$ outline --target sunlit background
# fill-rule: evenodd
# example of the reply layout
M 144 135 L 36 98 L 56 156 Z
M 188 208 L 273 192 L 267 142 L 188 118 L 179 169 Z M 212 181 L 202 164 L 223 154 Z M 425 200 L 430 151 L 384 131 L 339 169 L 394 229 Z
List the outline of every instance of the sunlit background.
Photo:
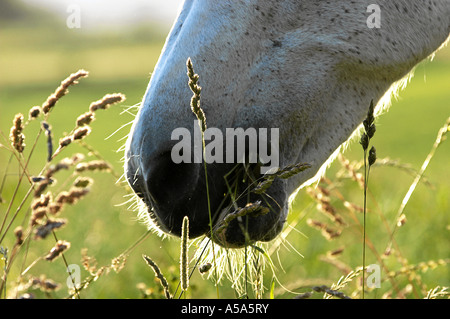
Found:
M 113 0 L 97 0 L 93 1 L 73 0 L 19 0 L 31 9 L 44 10 L 56 14 L 64 21 L 68 15 L 68 9 L 72 5 L 78 5 L 82 13 L 82 28 L 88 28 L 94 32 L 101 28 L 115 29 L 126 28 L 132 28 L 139 24 L 158 23 L 165 25 L 170 25 L 176 16 L 177 9 L 183 0 L 167 0 L 163 1 L 151 0 L 131 0 L 127 1 Z
M 70 222 L 57 235 L 73 243 L 67 257 L 69 263 L 81 265 L 81 250 L 87 247 L 89 256 L 95 256 L 99 265 L 105 265 L 129 247 L 144 233 L 145 229 L 123 203 L 127 200 L 127 190 L 115 182 L 122 173 L 122 146 L 135 110 L 127 111 L 128 107 L 138 104 L 142 98 L 165 39 L 182 0 L 133 0 L 123 1 L 101 0 L 82 1 L 70 0 L 0 0 L 0 130 L 7 137 L 15 114 L 21 112 L 26 115 L 30 107 L 42 104 L 65 77 L 81 68 L 90 71 L 90 76 L 69 89 L 70 93 L 59 101 L 49 119 L 55 141 L 71 130 L 78 115 L 86 111 L 90 103 L 109 93 L 120 92 L 126 95 L 127 101 L 98 115 L 92 126 L 93 133 L 85 140 L 113 166 L 116 175 L 93 173 L 95 183 L 89 196 L 62 213 Z M 424 63 L 419 66 L 409 87 L 402 92 L 390 111 L 379 120 L 374 141 L 380 158 L 396 159 L 418 170 L 432 146 L 438 131 L 450 114 L 450 47 L 437 54 L 433 63 Z M 433 187 L 421 183 L 410 204 L 407 229 L 399 232 L 400 242 L 404 243 L 404 253 L 413 263 L 450 257 L 449 240 L 450 148 L 447 141 L 439 148 L 425 175 Z M 123 270 L 103 276 L 81 294 L 86 298 L 136 298 L 143 295 L 136 285 L 141 283 L 158 290 L 153 273 L 142 260 L 141 254 L 145 253 L 156 260 L 169 278 L 177 282 L 178 262 L 178 240 L 164 240 L 151 236 L 131 253 Z M 316 215 L 311 209 L 311 200 L 302 192 L 293 207 L 300 211 L 308 205 L 307 216 L 300 213 L 301 218 L 288 240 L 303 257 L 284 247 L 276 258 L 283 262 L 279 272 L 283 284 L 292 288 L 294 284 L 329 284 L 336 281 L 341 274 L 335 267 L 320 261 L 320 255 L 337 247 L 322 238 L 317 231 L 306 226 L 305 219 Z M 399 204 L 414 177 L 391 168 L 381 168 L 374 171 L 372 192 L 391 222 Z M 17 183 L 17 165 L 11 164 L 10 153 L 0 147 L 0 178 L 4 180 L 1 187 L 0 220 Z M 29 274 L 36 276 L 43 274 L 61 283 L 63 287 L 53 297 L 66 297 L 64 264 L 38 262 Z M 32 242 L 28 255 L 16 262 L 10 278 L 14 278 L 23 268 L 22 259 L 28 264 L 54 246 L 54 241 L 50 238 L 43 242 Z M 215 287 L 195 272 L 190 290 L 193 297 L 216 297 Z M 29 169 L 32 174 L 38 174 L 46 159 L 46 140 L 42 137 L 38 142 Z M 360 240 L 344 239 L 345 252 L 352 267 L 359 266 Z M 450 285 L 448 267 L 435 272 L 436 285 Z M 28 152 L 33 143 L 32 138 L 39 127 L 39 122 L 30 124 L 26 131 Z M 358 161 L 361 157 L 358 143 L 353 143 L 347 155 Z M 80 18 L 78 27 L 71 27 L 73 10 L 79 10 Z M 12 207 L 16 208 L 27 189 L 24 185 L 20 190 L 20 195 Z M 356 189 L 352 199 L 361 204 L 360 192 Z M 27 216 L 20 214 L 13 226 L 21 224 Z M 381 220 L 375 219 L 370 229 L 380 228 Z M 15 239 L 11 237 L 1 245 L 11 246 Z M 232 292 L 224 290 L 221 296 L 236 297 Z M 76 152 L 78 146 L 74 145 L 66 156 Z M 279 296 L 286 292 L 277 285 Z M 37 297 L 47 297 L 42 292 L 35 292 Z M 381 237 L 379 244 L 384 245 L 387 238 Z M 83 269 L 82 279 L 89 274 Z

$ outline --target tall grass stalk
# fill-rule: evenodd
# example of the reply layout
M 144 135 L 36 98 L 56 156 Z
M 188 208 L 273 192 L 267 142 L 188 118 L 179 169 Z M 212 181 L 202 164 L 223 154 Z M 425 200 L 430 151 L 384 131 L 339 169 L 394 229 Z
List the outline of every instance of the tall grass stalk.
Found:
M 365 299 L 365 287 L 366 255 L 366 229 L 367 201 L 367 190 L 369 178 L 370 168 L 376 161 L 376 152 L 373 146 L 369 151 L 369 156 L 367 152 L 371 138 L 374 136 L 376 129 L 374 121 L 374 110 L 373 99 L 370 104 L 369 110 L 366 118 L 363 122 L 364 130 L 361 137 L 360 144 L 362 145 L 364 152 L 364 189 L 363 224 L 363 235 L 362 258 L 362 298 Z
M 200 105 L 201 92 L 201 88 L 198 84 L 199 77 L 198 74 L 195 74 L 192 62 L 189 57 L 186 64 L 188 72 L 187 73 L 189 79 L 188 84 L 193 94 L 190 105 L 192 111 L 195 115 L 197 117 L 201 132 L 202 145 L 203 163 L 205 178 L 206 192 L 208 211 L 211 238 L 212 252 L 215 265 L 216 264 L 215 257 L 215 253 L 213 239 L 213 223 L 210 200 L 208 177 L 207 166 L 205 159 L 205 142 L 204 133 L 206 129 L 206 117 Z M 217 271 L 215 266 L 214 270 L 216 282 L 216 288 L 217 298 L 220 298 L 218 283 L 217 278 Z
M 421 180 L 429 164 L 434 156 L 436 151 L 441 144 L 445 141 L 446 135 L 450 129 L 450 117 L 448 117 L 445 123 L 439 130 L 435 141 L 431 149 L 414 179 L 402 201 L 402 202 L 397 212 L 394 225 L 388 242 L 386 250 L 387 255 L 390 252 L 395 234 L 398 228 L 402 226 L 405 215 L 404 216 L 404 211 L 410 199 L 418 184 Z
M 182 227 L 181 240 L 180 264 L 180 276 L 181 288 L 183 292 L 186 292 L 189 286 L 189 276 L 188 278 L 189 266 L 188 244 L 189 236 L 189 220 L 186 215 L 183 219 Z

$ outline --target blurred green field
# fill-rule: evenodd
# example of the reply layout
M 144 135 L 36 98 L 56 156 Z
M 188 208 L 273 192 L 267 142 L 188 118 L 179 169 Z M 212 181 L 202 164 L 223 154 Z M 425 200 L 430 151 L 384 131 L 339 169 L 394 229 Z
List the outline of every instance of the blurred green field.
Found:
M 55 140 L 73 128 L 77 116 L 87 110 L 90 103 L 108 93 L 121 92 L 127 96 L 125 103 L 98 114 L 92 126 L 93 132 L 85 141 L 112 164 L 118 175 L 122 174 L 122 153 L 116 151 L 123 145 L 130 126 L 117 130 L 133 120 L 132 114 L 122 111 L 140 102 L 169 28 L 149 25 L 118 33 L 91 34 L 80 30 L 69 30 L 60 20 L 33 26 L 17 23 L 3 24 L 0 33 L 0 130 L 8 136 L 14 115 L 19 112 L 26 114 L 31 106 L 41 105 L 67 75 L 81 68 L 90 71 L 90 76 L 69 89 L 70 93 L 58 102 L 49 120 Z M 387 157 L 407 163 L 418 170 L 433 145 L 438 131 L 450 114 L 450 47 L 437 54 L 433 63 L 426 62 L 417 67 L 414 78 L 388 112 L 379 118 L 373 144 L 377 147 L 378 159 Z M 57 232 L 58 238 L 70 241 L 72 245 L 66 256 L 68 263 L 81 265 L 81 248 L 88 248 L 88 256 L 95 256 L 99 266 L 106 265 L 136 241 L 145 231 L 145 227 L 136 221 L 134 213 L 125 206 L 127 190 L 109 173 L 92 173 L 95 183 L 90 194 L 73 207 L 66 207 L 61 217 L 69 219 L 68 226 Z M 433 188 L 420 183 L 406 208 L 407 222 L 398 232 L 396 238 L 403 255 L 412 264 L 450 257 L 449 233 L 450 229 L 450 172 L 449 168 L 450 148 L 447 140 L 437 151 L 425 174 Z M 296 231 L 292 231 L 287 238 L 292 247 L 283 244 L 273 257 L 279 281 L 286 287 L 293 288 L 304 285 L 330 284 L 337 281 L 342 274 L 337 268 L 319 259 L 328 251 L 345 246 L 341 259 L 353 269 L 361 265 L 361 240 L 355 228 L 335 241 L 327 241 L 315 230 L 306 225 L 306 218 L 320 219 L 314 204 L 306 192 L 300 192 L 293 205 L 291 219 L 297 219 Z M 153 235 L 131 252 L 124 268 L 117 274 L 113 272 L 102 276 L 81 293 L 81 298 L 138 298 L 142 296 L 136 285 L 142 282 L 158 291 L 159 285 L 155 282 L 153 272 L 142 260 L 141 255 L 146 254 L 153 258 L 176 286 L 178 274 L 179 239 L 162 240 Z M 369 207 L 377 207 L 392 226 L 398 208 L 414 177 L 396 168 L 388 167 L 376 167 L 371 170 Z M 7 173 L 5 185 L 0 195 L 5 200 L 0 205 L 0 215 L 2 220 L 17 181 L 18 166 L 15 162 L 8 167 L 10 153 L 0 147 L 0 179 Z M 67 297 L 65 266 L 60 259 L 52 263 L 41 261 L 28 273 L 35 276 L 44 275 L 62 284 L 62 288 L 50 296 L 60 298 Z M 368 235 L 381 254 L 389 238 L 378 214 L 368 214 Z M 216 298 L 216 289 L 210 281 L 202 279 L 196 270 L 187 297 L 204 298 Z M 450 286 L 450 274 L 448 266 L 442 266 L 422 274 L 422 281 L 433 286 Z M 27 265 L 50 249 L 54 244 L 53 238 L 42 241 L 31 241 L 25 264 Z M 29 170 L 36 175 L 46 162 L 46 141 L 42 136 L 37 145 Z M 353 183 L 346 181 L 342 185 L 346 200 L 362 205 L 362 191 Z M 345 155 L 351 160 L 361 160 L 362 154 L 358 141 L 353 141 Z M 20 271 L 24 257 L 23 251 L 9 275 L 8 285 L 12 286 Z M 38 122 L 29 125 L 26 130 L 28 153 L 39 126 Z M 220 297 L 236 297 L 229 283 L 225 280 L 220 289 Z M 293 297 L 282 290 L 277 282 L 275 297 Z M 326 175 L 333 176 L 341 167 L 336 161 Z M 23 184 L 13 208 L 17 206 L 27 189 Z M 264 286 L 269 287 L 272 278 L 272 273 L 268 268 Z M 11 247 L 15 240 L 10 235 L 1 246 Z M 82 149 L 72 144 L 64 157 Z M 25 209 L 18 217 L 13 227 L 24 221 Z M 368 252 L 368 264 L 377 262 L 373 255 Z M 388 288 L 384 288 L 370 296 L 379 297 Z M 43 292 L 35 291 L 36 297 L 46 298 Z M 82 279 L 89 275 L 82 268 Z

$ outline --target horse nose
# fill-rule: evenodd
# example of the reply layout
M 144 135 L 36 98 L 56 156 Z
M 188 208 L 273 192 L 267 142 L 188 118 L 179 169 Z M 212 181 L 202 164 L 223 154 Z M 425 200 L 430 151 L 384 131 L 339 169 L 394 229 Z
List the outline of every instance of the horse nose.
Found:
M 185 202 L 191 198 L 195 190 L 199 175 L 200 165 L 195 163 L 176 163 L 172 160 L 170 151 L 162 154 L 154 159 L 150 160 L 144 171 L 148 193 L 154 205 L 160 207 L 175 207 L 179 203 Z

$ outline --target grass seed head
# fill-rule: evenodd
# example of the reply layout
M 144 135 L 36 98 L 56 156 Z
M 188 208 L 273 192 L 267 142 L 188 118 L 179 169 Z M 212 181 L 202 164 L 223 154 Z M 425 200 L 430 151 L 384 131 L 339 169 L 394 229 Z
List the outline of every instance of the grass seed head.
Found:
M 239 208 L 235 211 L 224 216 L 222 222 L 217 225 L 213 231 L 215 235 L 216 239 L 222 237 L 224 232 L 229 224 L 235 219 L 239 217 L 249 216 L 254 217 L 264 215 L 268 213 L 270 209 L 261 205 L 261 201 L 256 201 L 253 203 L 249 203 L 243 208 Z
M 77 80 L 81 78 L 86 77 L 88 76 L 88 72 L 84 70 L 80 70 L 76 72 L 71 74 L 71 75 L 61 82 L 60 86 L 58 87 L 54 93 L 50 95 L 44 103 L 42 107 L 43 113 L 46 114 L 53 108 L 58 100 L 62 97 L 68 93 L 68 87 L 71 85 L 78 84 Z
M 66 241 L 62 240 L 58 240 L 54 247 L 53 247 L 45 257 L 45 260 L 49 261 L 53 261 L 65 251 L 70 248 L 70 243 Z
M 32 210 L 35 210 L 41 207 L 47 207 L 52 198 L 52 196 L 50 192 L 49 192 L 44 195 L 41 194 L 39 198 L 35 198 L 32 203 L 31 206 Z
M 183 219 L 182 227 L 181 242 L 180 265 L 180 274 L 181 288 L 184 292 L 188 289 L 189 285 L 189 274 L 188 276 L 189 268 L 188 251 L 189 229 L 189 220 L 186 215 Z
M 33 106 L 29 111 L 29 120 L 31 120 L 35 119 L 41 114 L 42 110 L 40 106 Z
M 49 204 L 48 209 L 50 214 L 55 215 L 59 213 L 63 208 L 64 205 L 61 203 L 53 202 Z
M 69 136 L 64 137 L 59 140 L 59 148 L 61 148 L 61 149 L 67 146 L 72 143 L 73 137 L 69 135 Z
M 34 198 L 39 198 L 42 194 L 53 181 L 53 180 L 49 178 L 46 178 L 36 183 L 34 189 Z
M 89 108 L 89 112 L 94 112 L 100 109 L 104 109 L 102 110 L 108 109 L 111 105 L 122 102 L 126 99 L 124 94 L 118 93 L 114 93 L 112 94 L 107 94 L 101 99 L 92 103 L 91 104 Z
M 83 177 L 79 176 L 74 182 L 74 187 L 81 188 L 85 188 L 92 184 L 93 184 L 93 179 L 92 179 L 88 177 Z
M 87 126 L 83 126 L 85 127 L 80 127 L 75 130 L 73 134 L 73 140 L 79 140 L 83 139 L 88 135 L 90 134 L 91 130 L 91 128 Z
M 14 234 L 16 238 L 16 245 L 21 245 L 23 242 L 23 227 L 21 226 L 17 226 L 14 230 Z
M 55 219 L 57 220 L 48 219 L 45 224 L 38 227 L 35 231 L 35 239 L 44 239 L 53 231 L 61 228 L 65 225 L 67 224 L 67 220 L 63 219 Z
M 40 223 L 42 219 L 46 216 L 48 211 L 47 207 L 40 207 L 32 211 L 30 222 L 31 226 L 34 226 Z
M 328 240 L 332 240 L 341 235 L 341 231 L 339 230 L 334 229 L 330 227 L 326 224 L 316 220 L 308 219 L 307 221 L 307 225 L 313 228 L 315 228 L 321 231 L 322 236 L 323 236 Z
M 42 279 L 40 283 L 40 287 L 41 291 L 46 292 L 52 292 L 57 290 L 60 289 L 61 285 L 58 283 L 50 279 Z
M 371 166 L 375 163 L 377 158 L 376 153 L 376 149 L 373 145 L 369 151 L 368 160 L 369 166 Z
M 364 127 L 369 139 L 373 137 L 376 129 L 375 127 L 374 120 L 375 122 L 374 111 L 374 107 L 373 100 L 371 100 L 371 101 L 368 112 L 366 118 L 363 122 Z
M 212 264 L 208 262 L 208 263 L 203 264 L 198 267 L 199 272 L 202 274 L 206 273 L 211 269 L 212 265 Z
M 55 174 L 59 171 L 64 169 L 65 170 L 69 169 L 72 166 L 84 159 L 84 155 L 80 153 L 74 155 L 70 158 L 63 158 L 61 161 L 56 164 L 49 167 L 45 175 L 48 178 L 52 177 Z
M 75 171 L 79 173 L 81 172 L 88 171 L 107 170 L 111 169 L 110 165 L 105 161 L 99 160 L 96 160 L 85 163 L 80 163 L 76 165 Z
M 311 167 L 311 165 L 307 163 L 296 163 L 298 164 L 289 165 L 275 173 L 276 176 L 282 179 L 286 179 L 291 177 Z
M 88 125 L 93 121 L 95 120 L 95 115 L 93 112 L 89 111 L 90 112 L 86 112 L 78 117 L 76 121 L 76 126 L 79 127 L 86 125 Z
M 257 194 L 261 194 L 265 192 L 272 184 L 275 179 L 275 175 L 266 175 L 263 180 L 257 184 L 257 186 L 251 191 Z
M 368 150 L 367 149 L 369 145 L 369 136 L 365 133 L 363 133 L 360 140 L 360 144 L 361 144 L 364 150 Z
M 90 192 L 89 188 L 79 188 L 75 187 L 73 188 L 72 188 L 68 191 L 64 191 L 58 194 L 55 200 L 56 203 L 65 204 L 73 204 Z
M 24 119 L 23 114 L 19 113 L 15 115 L 13 122 L 13 126 L 11 127 L 10 134 L 9 136 L 12 147 L 18 151 L 20 153 L 22 153 L 25 147 L 25 135 L 23 134 L 24 124 Z
M 47 157 L 47 161 L 50 162 L 52 158 L 53 150 L 53 144 L 51 128 L 49 124 L 45 121 L 42 121 L 41 126 L 42 124 L 42 127 L 45 131 L 47 138 L 47 152 L 48 156 Z
M 187 68 L 188 72 L 187 73 L 189 79 L 188 83 L 189 87 L 193 93 L 191 100 L 191 110 L 196 116 L 199 121 L 202 132 L 206 130 L 207 125 L 206 124 L 206 118 L 205 114 L 203 110 L 200 106 L 201 87 L 198 85 L 199 75 L 194 73 L 194 70 L 192 62 L 190 58 L 188 58 L 187 63 Z

